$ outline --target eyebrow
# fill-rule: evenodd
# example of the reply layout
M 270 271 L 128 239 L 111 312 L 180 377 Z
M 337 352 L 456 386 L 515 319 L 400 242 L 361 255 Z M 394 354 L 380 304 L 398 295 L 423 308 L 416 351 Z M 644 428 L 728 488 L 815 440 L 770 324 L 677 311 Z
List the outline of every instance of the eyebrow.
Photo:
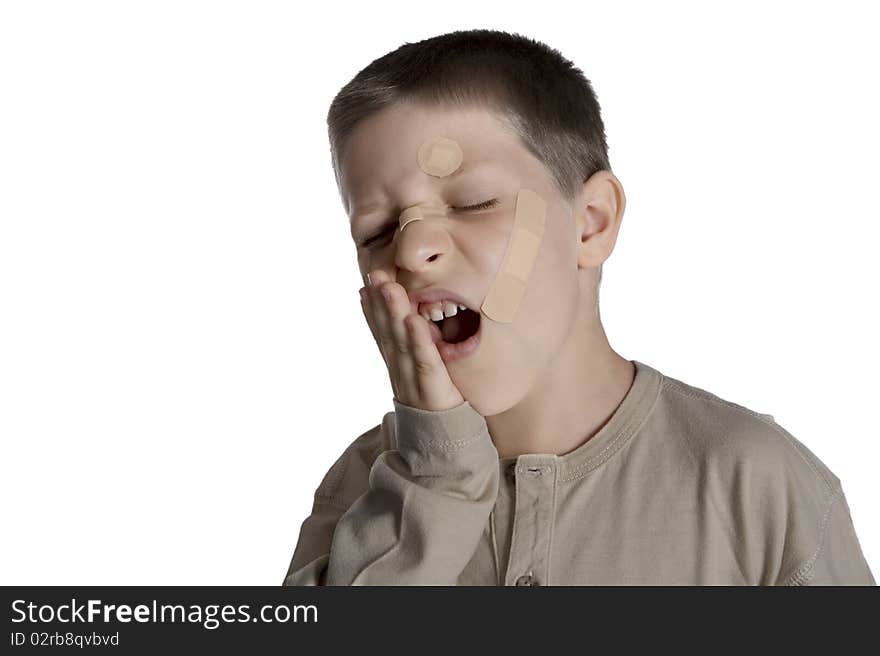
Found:
M 461 180 L 462 174 L 470 173 L 487 168 L 493 168 L 496 164 L 491 160 L 481 160 L 477 161 L 465 162 L 453 173 L 438 179 L 447 182 L 457 177 Z M 353 227 L 355 223 L 361 223 L 367 216 L 387 208 L 387 206 L 380 203 L 371 203 L 361 208 L 358 213 L 350 217 L 350 223 Z

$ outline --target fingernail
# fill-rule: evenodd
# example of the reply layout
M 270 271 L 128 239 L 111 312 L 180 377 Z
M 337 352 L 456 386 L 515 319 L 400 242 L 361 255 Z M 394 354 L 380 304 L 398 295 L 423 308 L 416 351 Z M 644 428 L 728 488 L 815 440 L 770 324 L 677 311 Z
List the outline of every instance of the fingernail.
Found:
M 386 301 L 390 301 L 391 299 L 391 294 L 390 290 L 386 287 L 381 288 L 381 292 Z
M 367 277 L 368 283 L 371 287 L 372 285 L 372 283 L 370 273 L 367 273 Z

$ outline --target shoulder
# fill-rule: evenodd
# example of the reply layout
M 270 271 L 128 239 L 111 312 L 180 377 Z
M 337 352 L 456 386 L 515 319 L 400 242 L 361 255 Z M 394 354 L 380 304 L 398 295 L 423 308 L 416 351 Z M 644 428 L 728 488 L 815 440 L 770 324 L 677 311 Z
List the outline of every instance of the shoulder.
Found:
M 381 422 L 362 433 L 349 444 L 326 472 L 314 495 L 315 502 L 321 502 L 347 508 L 365 492 L 369 489 L 369 475 L 373 464 L 378 455 L 391 448 L 393 430 L 394 412 L 387 412 Z
M 799 493 L 808 493 L 816 496 L 817 500 L 827 500 L 841 485 L 840 480 L 817 455 L 777 422 L 771 414 L 760 412 L 674 378 L 663 376 L 659 411 L 669 430 L 681 438 L 697 463 L 717 468 L 731 476 L 746 475 L 769 486 L 796 488 Z
M 843 512 L 841 481 L 816 454 L 776 421 L 771 414 L 763 413 L 676 379 L 664 376 L 655 417 L 664 438 L 674 440 L 678 453 L 686 452 L 697 487 L 724 525 L 730 527 L 743 555 L 741 564 L 748 580 L 765 583 L 793 580 L 814 566 L 834 511 Z M 842 536 L 848 539 L 853 532 L 845 527 L 849 515 L 841 515 Z

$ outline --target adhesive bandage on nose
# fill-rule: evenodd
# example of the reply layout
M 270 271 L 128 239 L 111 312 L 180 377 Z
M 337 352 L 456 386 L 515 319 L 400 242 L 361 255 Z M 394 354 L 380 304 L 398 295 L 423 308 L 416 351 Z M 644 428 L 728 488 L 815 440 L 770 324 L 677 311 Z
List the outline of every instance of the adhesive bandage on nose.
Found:
M 526 290 L 543 238 L 546 219 L 546 202 L 536 192 L 522 187 L 517 194 L 514 224 L 501 265 L 481 306 L 482 313 L 495 322 L 512 323 Z M 460 167 L 462 160 L 461 149 L 455 141 L 440 137 L 422 143 L 418 155 L 419 165 L 426 173 L 439 177 L 449 175 Z M 399 218 L 401 232 L 410 223 L 417 220 L 449 218 L 446 211 L 442 209 L 413 206 L 403 210 Z

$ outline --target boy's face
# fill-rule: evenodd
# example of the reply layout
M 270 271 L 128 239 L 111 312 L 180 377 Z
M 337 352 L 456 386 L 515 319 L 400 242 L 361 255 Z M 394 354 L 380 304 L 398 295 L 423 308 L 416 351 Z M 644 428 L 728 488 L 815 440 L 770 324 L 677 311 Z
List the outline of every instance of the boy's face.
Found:
M 533 264 L 530 279 L 511 323 L 497 323 L 481 315 L 481 341 L 477 351 L 465 358 L 447 363 L 451 379 L 471 405 L 486 417 L 505 411 L 521 401 L 548 374 L 565 351 L 576 322 L 588 316 L 583 294 L 591 286 L 579 253 L 582 234 L 572 215 L 581 197 L 570 203 L 560 195 L 544 165 L 493 115 L 482 109 L 450 109 L 402 104 L 378 112 L 358 124 L 349 139 L 346 155 L 341 164 L 340 184 L 365 285 L 367 273 L 380 268 L 410 293 L 438 286 L 459 294 L 470 308 L 480 308 L 502 263 L 514 225 L 517 192 L 524 187 L 537 193 L 546 203 L 544 236 Z M 420 168 L 417 154 L 421 145 L 439 135 L 458 142 L 464 158 L 456 174 L 440 177 L 429 175 Z M 403 209 L 416 205 L 447 207 L 448 220 L 418 220 L 401 230 L 397 219 Z M 456 210 L 495 199 L 498 204 L 483 210 Z M 362 242 L 379 234 L 368 246 Z M 600 261 L 589 272 L 596 274 Z

